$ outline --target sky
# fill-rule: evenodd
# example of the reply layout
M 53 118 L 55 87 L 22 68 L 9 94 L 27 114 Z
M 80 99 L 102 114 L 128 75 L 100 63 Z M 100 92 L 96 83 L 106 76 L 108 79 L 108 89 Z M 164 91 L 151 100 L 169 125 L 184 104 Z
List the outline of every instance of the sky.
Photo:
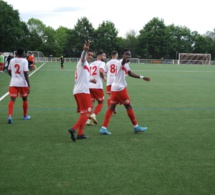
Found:
M 109 0 L 107 1 L 91 0 L 17 0 L 3 0 L 13 6 L 13 10 L 18 10 L 20 15 L 20 19 L 25 22 L 32 18 L 40 20 L 47 26 L 54 28 L 55 30 L 61 26 L 73 29 L 79 19 L 86 17 L 96 30 L 101 22 L 108 21 L 114 23 L 115 27 L 118 31 L 118 36 L 125 37 L 127 32 L 134 31 L 138 34 L 141 29 L 143 29 L 146 24 L 155 17 L 163 20 L 165 25 L 169 25 L 174 24 L 175 26 L 186 27 L 192 31 L 196 31 L 202 35 L 208 31 L 212 31 L 215 29 L 215 25 L 214 18 L 215 20 L 214 0 L 206 0 L 202 1 L 192 0 L 182 0 L 178 1 L 172 0 L 149 0 L 145 1 L 137 0 Z

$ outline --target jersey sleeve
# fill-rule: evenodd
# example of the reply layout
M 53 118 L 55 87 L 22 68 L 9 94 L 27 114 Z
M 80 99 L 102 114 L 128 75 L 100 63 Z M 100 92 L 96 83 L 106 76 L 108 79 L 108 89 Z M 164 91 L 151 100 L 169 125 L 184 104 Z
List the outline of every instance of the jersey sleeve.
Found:
M 129 64 L 130 63 L 127 63 L 124 65 L 126 69 L 126 73 L 127 72 L 131 70 Z
M 99 68 L 103 70 L 104 72 L 105 70 L 105 63 L 103 62 L 101 63 Z

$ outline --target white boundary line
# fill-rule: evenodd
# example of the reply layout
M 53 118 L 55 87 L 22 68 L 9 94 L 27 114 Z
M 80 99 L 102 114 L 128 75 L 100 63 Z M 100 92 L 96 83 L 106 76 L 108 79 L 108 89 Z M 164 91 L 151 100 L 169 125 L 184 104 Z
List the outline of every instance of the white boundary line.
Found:
M 45 63 L 40 66 L 33 72 L 28 76 L 30 77 L 31 76 L 36 72 L 42 67 L 47 63 Z M 0 101 L 2 101 L 9 93 L 8 92 L 6 93 L 1 97 L 0 96 Z

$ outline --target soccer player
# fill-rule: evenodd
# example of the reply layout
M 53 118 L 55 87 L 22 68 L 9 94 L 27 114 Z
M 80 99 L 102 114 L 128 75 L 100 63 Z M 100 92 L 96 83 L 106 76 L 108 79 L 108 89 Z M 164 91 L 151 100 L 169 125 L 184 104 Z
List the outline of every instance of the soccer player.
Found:
M 97 124 L 96 114 L 97 116 L 101 111 L 103 106 L 104 98 L 104 93 L 102 80 L 106 81 L 106 78 L 104 72 L 105 65 L 106 55 L 104 51 L 100 51 L 96 53 L 97 57 L 97 60 L 91 63 L 90 66 L 90 79 L 94 79 L 98 82 L 94 83 L 90 83 L 89 87 L 90 89 L 91 101 L 92 109 L 92 111 L 96 100 L 98 104 L 93 112 L 89 117 L 88 122 L 87 120 L 86 124 L 89 125 Z
M 6 71 L 10 63 L 10 60 L 14 57 L 13 54 L 14 53 L 9 53 L 9 54 L 6 61 L 7 61 L 7 66 L 5 67 Z
M 4 68 L 4 56 L 2 52 L 0 52 L 0 72 L 3 72 Z
M 75 143 L 76 139 L 76 131 L 78 128 L 78 132 L 77 139 L 84 139 L 88 138 L 84 133 L 84 127 L 87 120 L 91 111 L 91 101 L 89 87 L 89 83 L 91 82 L 96 83 L 96 82 L 95 78 L 90 80 L 90 75 L 89 70 L 90 72 L 89 62 L 92 61 L 93 57 L 93 52 L 89 48 L 90 44 L 88 40 L 84 45 L 82 54 L 80 59 L 77 64 L 75 74 L 75 83 L 73 91 L 74 97 L 77 103 L 77 110 L 80 114 L 80 116 L 76 123 L 67 131 L 71 134 L 71 138 Z
M 64 69 L 64 56 L 63 55 L 59 57 L 61 58 L 59 58 L 61 62 L 61 69 Z
M 120 61 L 116 58 L 118 58 L 118 52 L 116 51 L 112 51 L 111 54 L 112 59 L 108 61 L 105 67 L 105 72 L 107 76 L 106 87 L 106 94 L 108 95 L 107 104 L 108 108 L 110 107 L 111 91 L 111 86 L 115 79 L 116 75 L 116 71 L 117 63 Z M 114 111 L 114 114 L 116 114 L 116 111 Z
M 10 63 L 8 67 L 8 73 L 11 77 L 11 79 L 9 89 L 9 94 L 11 98 L 11 99 L 8 105 L 8 123 L 11 124 L 13 123 L 12 117 L 14 106 L 15 101 L 19 94 L 22 98 L 23 102 L 23 120 L 27 120 L 31 118 L 28 114 L 28 102 L 27 98 L 29 93 L 30 93 L 30 84 L 28 74 L 28 62 L 25 57 L 24 58 L 25 53 L 23 49 L 18 49 L 16 55 L 17 55 L 15 58 L 11 59 Z
M 29 52 L 27 58 L 28 62 L 29 70 L 34 70 L 35 69 L 34 65 L 35 67 L 35 60 L 34 56 L 32 52 Z
M 122 52 L 122 58 L 117 65 L 117 73 L 116 78 L 113 83 L 111 87 L 112 95 L 111 94 L 110 106 L 106 112 L 102 127 L 101 128 L 99 132 L 103 135 L 111 135 L 111 131 L 110 133 L 107 128 L 110 120 L 117 104 L 122 104 L 126 107 L 127 114 L 130 119 L 130 120 L 133 125 L 134 131 L 135 133 L 139 132 L 143 132 L 147 130 L 147 127 L 143 127 L 139 126 L 134 113 L 132 107 L 130 103 L 130 99 L 126 88 L 127 84 L 125 78 L 127 74 L 131 77 L 136 78 L 142 79 L 149 82 L 151 80 L 149 77 L 145 77 L 140 75 L 138 75 L 132 72 L 129 66 L 129 60 L 131 56 L 131 53 L 129 49 L 124 49 Z

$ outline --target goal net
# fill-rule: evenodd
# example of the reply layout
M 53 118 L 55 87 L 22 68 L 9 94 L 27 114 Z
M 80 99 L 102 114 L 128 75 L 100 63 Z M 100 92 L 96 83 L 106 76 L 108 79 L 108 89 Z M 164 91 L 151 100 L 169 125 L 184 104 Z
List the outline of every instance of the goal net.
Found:
M 40 51 L 27 51 L 27 56 L 28 54 L 28 53 L 32 53 L 37 63 L 38 62 L 44 62 L 45 61 L 44 56 L 44 54 Z
M 36 62 L 44 62 L 45 60 L 44 54 L 40 51 L 27 51 L 26 55 L 27 57 L 29 53 L 32 53 L 34 57 Z M 16 51 L 13 52 L 14 56 L 16 56 Z
M 202 64 L 206 65 L 210 64 L 211 60 L 211 54 L 205 54 L 189 53 L 179 53 L 179 64 L 199 64 L 204 65 Z

